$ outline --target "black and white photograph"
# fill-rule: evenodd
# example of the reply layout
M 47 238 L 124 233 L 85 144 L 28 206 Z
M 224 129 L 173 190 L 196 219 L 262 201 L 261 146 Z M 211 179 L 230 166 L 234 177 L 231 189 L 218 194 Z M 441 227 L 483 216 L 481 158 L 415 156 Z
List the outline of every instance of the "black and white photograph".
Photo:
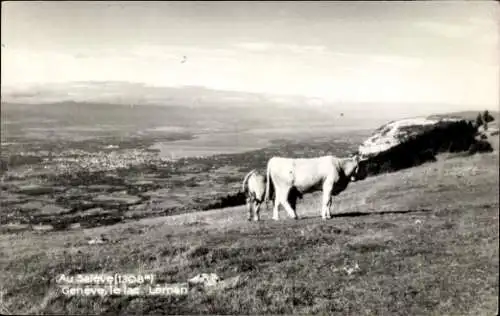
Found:
M 0 315 L 451 315 L 498 316 L 499 284 L 499 234 L 500 4 L 496 1 L 455 1 L 1 1 Z

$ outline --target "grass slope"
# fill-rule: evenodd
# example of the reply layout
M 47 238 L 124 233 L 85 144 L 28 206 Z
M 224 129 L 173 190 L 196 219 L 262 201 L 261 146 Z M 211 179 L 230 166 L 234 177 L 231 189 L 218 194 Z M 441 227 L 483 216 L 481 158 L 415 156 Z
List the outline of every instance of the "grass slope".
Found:
M 53 233 L 33 232 L 0 235 L 0 282 L 3 292 L 3 310 L 19 314 L 88 314 L 111 313 L 176 314 L 197 313 L 228 314 L 305 313 L 365 315 L 493 315 L 497 313 L 499 253 L 498 247 L 499 215 L 499 158 L 497 153 L 464 157 L 440 156 L 438 161 L 395 173 L 379 175 L 351 185 L 334 202 L 335 217 L 326 223 L 319 218 L 319 194 L 308 195 L 298 203 L 299 221 L 290 220 L 282 210 L 280 222 L 271 221 L 271 211 L 263 211 L 263 222 L 247 223 L 243 207 L 148 219 L 106 227 Z M 200 272 L 215 272 L 224 278 L 239 276 L 239 280 L 233 288 L 210 292 L 190 291 L 186 297 L 64 297 L 53 282 L 58 274 L 101 273 L 154 273 L 165 282 L 183 282 Z M 115 243 L 88 246 L 84 238 L 104 234 Z M 360 271 L 348 275 L 341 267 L 359 263 Z

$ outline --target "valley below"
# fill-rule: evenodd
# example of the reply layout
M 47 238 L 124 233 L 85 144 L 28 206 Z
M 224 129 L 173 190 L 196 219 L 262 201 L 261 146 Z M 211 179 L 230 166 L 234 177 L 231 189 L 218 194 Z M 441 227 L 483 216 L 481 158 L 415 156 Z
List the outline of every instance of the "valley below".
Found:
M 283 154 L 305 156 L 313 156 L 319 153 L 342 155 L 355 151 L 358 143 L 369 134 L 369 130 L 353 132 L 348 126 L 338 127 L 312 123 L 308 128 L 297 126 L 243 128 L 245 121 L 241 123 L 242 132 L 232 125 L 225 129 L 213 129 L 216 124 L 212 120 L 207 128 L 179 127 L 164 125 L 166 121 L 147 117 L 131 128 L 136 112 L 128 108 L 110 109 L 128 112 L 130 117 L 123 115 L 122 122 L 116 122 L 114 117 L 102 115 L 91 125 L 92 110 L 101 115 L 101 109 L 90 107 L 86 117 L 75 117 L 67 113 L 45 111 L 46 118 L 36 121 L 19 116 L 17 107 L 11 105 L 6 112 L 2 136 L 2 167 L 0 229 L 5 231 L 36 230 L 56 230 L 107 225 L 140 218 L 174 214 L 244 204 L 244 198 L 240 191 L 241 182 L 245 174 L 252 169 L 264 170 L 267 160 L 274 155 Z M 151 116 L 162 115 L 168 121 L 171 110 L 153 107 Z M 78 124 L 70 128 L 62 123 L 76 120 Z M 34 112 L 40 110 L 35 105 L 27 108 Z

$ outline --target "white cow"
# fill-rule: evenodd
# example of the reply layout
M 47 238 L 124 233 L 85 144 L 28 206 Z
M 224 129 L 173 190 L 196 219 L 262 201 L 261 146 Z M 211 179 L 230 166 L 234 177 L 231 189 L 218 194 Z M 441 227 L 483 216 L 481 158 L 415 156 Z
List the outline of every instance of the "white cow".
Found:
M 254 221 L 259 221 L 259 212 L 261 204 L 264 200 L 266 187 L 266 179 L 264 175 L 260 174 L 257 170 L 253 169 L 246 175 L 243 181 L 242 186 L 242 190 L 245 194 L 246 198 L 246 204 L 248 212 L 248 221 L 251 221 L 253 216 Z
M 289 194 L 291 190 L 295 191 L 294 195 L 302 196 L 302 194 L 323 190 L 321 214 L 323 219 L 331 218 L 330 209 L 332 202 L 332 196 L 336 196 L 346 188 L 349 182 L 364 179 L 366 175 L 364 164 L 360 162 L 360 157 L 357 155 L 347 158 L 341 158 L 330 155 L 314 158 L 295 158 L 273 157 L 268 161 L 267 168 L 267 176 L 266 195 L 265 200 L 268 201 L 274 190 L 275 198 L 272 219 L 279 220 L 278 209 L 280 204 L 284 207 L 288 214 L 292 218 L 297 219 L 297 215 L 295 209 L 291 207 L 288 201 Z

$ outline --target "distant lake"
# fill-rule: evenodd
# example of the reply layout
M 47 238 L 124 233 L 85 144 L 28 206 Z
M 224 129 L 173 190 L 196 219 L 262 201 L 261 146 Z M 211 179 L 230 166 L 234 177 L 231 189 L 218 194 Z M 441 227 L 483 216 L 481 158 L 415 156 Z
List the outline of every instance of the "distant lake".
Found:
M 214 132 L 197 134 L 195 138 L 190 140 L 182 140 L 156 143 L 149 148 L 159 150 L 159 155 L 165 158 L 178 159 L 184 157 L 207 156 L 221 154 L 227 154 L 238 153 L 260 149 L 271 145 L 271 141 L 276 139 L 293 140 L 304 140 L 316 137 L 325 138 L 323 137 L 334 138 L 334 134 L 342 135 L 354 131 L 359 131 L 359 127 L 348 127 L 313 126 L 309 127 L 264 128 L 238 132 Z
M 194 139 L 188 140 L 183 140 L 164 142 L 159 142 L 150 147 L 152 149 L 160 150 L 159 155 L 165 158 L 178 159 L 184 157 L 209 156 L 213 155 L 237 153 L 259 149 L 268 146 L 271 139 L 266 138 L 246 132 L 236 133 L 226 133 L 216 133 L 198 134 Z

